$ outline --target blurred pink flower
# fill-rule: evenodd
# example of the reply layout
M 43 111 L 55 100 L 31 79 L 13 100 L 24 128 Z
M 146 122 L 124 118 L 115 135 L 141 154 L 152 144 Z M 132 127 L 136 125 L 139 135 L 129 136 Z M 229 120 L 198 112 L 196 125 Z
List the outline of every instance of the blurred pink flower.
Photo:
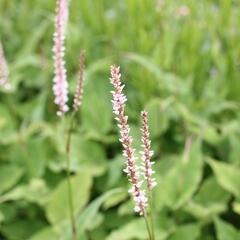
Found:
M 141 189 L 142 181 L 139 180 L 139 172 L 135 162 L 136 159 L 134 155 L 135 150 L 132 146 L 133 139 L 130 135 L 130 128 L 128 124 L 128 116 L 125 115 L 125 104 L 127 100 L 126 96 L 122 92 L 124 85 L 122 85 L 121 80 L 120 67 L 111 66 L 111 76 L 110 80 L 115 90 L 111 92 L 113 96 L 112 105 L 113 103 L 113 111 L 116 116 L 115 119 L 117 120 L 120 133 L 120 141 L 123 147 L 123 155 L 126 159 L 126 167 L 124 170 L 127 174 L 129 180 L 132 185 L 132 187 L 129 191 L 133 196 L 135 202 L 135 206 L 134 210 L 143 216 L 146 206 L 147 208 L 147 199 L 145 196 L 145 192 Z
M 65 27 L 67 22 L 68 14 L 68 5 L 67 0 L 56 0 L 56 5 L 55 30 L 53 39 L 54 41 L 53 53 L 54 65 L 54 73 L 55 75 L 53 81 L 54 82 L 53 89 L 55 97 L 55 102 L 59 107 L 59 111 L 57 111 L 57 115 L 59 116 L 63 116 L 65 112 L 67 112 L 69 109 L 67 105 L 68 97 L 68 85 L 64 58 L 65 52 L 64 41 L 65 43 Z
M 73 108 L 75 112 L 78 110 L 81 105 L 83 92 L 84 75 L 84 53 L 82 50 L 80 53 L 80 68 L 79 79 L 76 86 L 76 90 L 75 92 L 74 99 Z
M 161 11 L 164 4 L 164 0 L 156 0 L 156 3 L 157 11 Z
M 190 14 L 190 10 L 188 6 L 184 5 L 181 6 L 176 10 L 177 16 L 182 17 L 188 16 Z

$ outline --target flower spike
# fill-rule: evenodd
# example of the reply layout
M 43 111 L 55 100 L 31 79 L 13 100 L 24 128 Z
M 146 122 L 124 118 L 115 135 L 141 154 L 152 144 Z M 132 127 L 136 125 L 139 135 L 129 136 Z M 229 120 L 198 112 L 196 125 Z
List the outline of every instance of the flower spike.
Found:
M 85 58 L 84 53 L 83 51 L 80 51 L 80 70 L 79 79 L 76 86 L 76 89 L 74 97 L 73 106 L 74 111 L 77 112 L 81 105 L 82 101 L 83 92 L 84 76 L 84 56 Z
M 148 118 L 148 114 L 146 111 L 142 111 L 141 113 L 142 123 L 142 128 L 141 130 L 142 134 L 142 138 L 141 136 L 143 150 L 144 151 L 140 152 L 142 156 L 142 164 L 143 174 L 145 179 L 147 183 L 148 189 L 151 190 L 157 185 L 155 178 L 151 177 L 154 173 L 153 169 L 152 171 L 152 166 L 154 163 L 155 162 L 151 162 L 151 157 L 152 157 L 154 153 L 151 149 L 151 142 L 149 138 L 150 132 L 149 134 Z
M 135 162 L 135 158 L 134 154 L 135 150 L 132 146 L 133 139 L 130 135 L 130 128 L 128 124 L 128 116 L 125 115 L 125 104 L 127 100 L 126 96 L 122 93 L 124 86 L 121 82 L 120 67 L 111 66 L 111 76 L 110 80 L 115 90 L 111 92 L 113 96 L 112 105 L 113 103 L 113 111 L 116 117 L 114 118 L 117 120 L 120 133 L 120 141 L 123 147 L 123 155 L 126 159 L 126 167 L 124 170 L 127 174 L 129 180 L 132 186 L 132 187 L 129 191 L 133 196 L 135 202 L 135 206 L 134 210 L 141 215 L 144 215 L 147 204 L 147 199 L 145 196 L 145 192 L 141 189 L 142 181 L 139 180 L 140 175 L 137 167 Z
M 54 84 L 53 86 L 53 90 L 55 97 L 55 102 L 59 107 L 59 111 L 57 111 L 57 115 L 59 116 L 63 116 L 65 112 L 67 112 L 69 109 L 67 105 L 68 97 L 68 85 L 64 58 L 65 52 L 64 41 L 65 43 L 65 27 L 67 22 L 68 14 L 68 5 L 67 0 L 56 0 L 56 5 L 57 5 L 56 9 L 55 26 L 55 31 L 53 39 L 54 41 L 53 53 L 54 65 L 54 73 L 55 75 L 53 80 Z

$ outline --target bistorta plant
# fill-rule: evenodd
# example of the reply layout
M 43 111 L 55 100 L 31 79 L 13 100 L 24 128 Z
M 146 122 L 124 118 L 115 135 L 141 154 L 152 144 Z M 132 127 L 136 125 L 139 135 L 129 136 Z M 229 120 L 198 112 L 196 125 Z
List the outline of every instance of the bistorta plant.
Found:
M 130 134 L 130 128 L 128 122 L 128 117 L 125 113 L 125 108 L 127 99 L 123 92 L 124 85 L 122 84 L 121 79 L 120 67 L 111 66 L 111 74 L 110 81 L 114 88 L 114 91 L 111 91 L 113 98 L 112 102 L 113 108 L 113 112 L 115 115 L 120 134 L 120 141 L 123 147 L 123 155 L 126 159 L 126 166 L 124 170 L 127 174 L 131 187 L 129 191 L 132 194 L 135 205 L 134 209 L 139 215 L 144 217 L 149 236 L 149 240 L 155 240 L 152 212 L 151 195 L 152 190 L 156 185 L 156 180 L 152 176 L 154 172 L 152 169 L 153 162 L 150 161 L 153 155 L 153 151 L 151 149 L 149 135 L 148 118 L 146 110 L 141 113 L 142 121 L 142 130 L 141 128 L 142 136 L 142 143 L 143 151 L 139 153 L 141 153 L 142 163 L 140 167 L 136 165 L 135 149 L 132 147 L 133 139 Z M 146 181 L 147 189 L 147 196 L 144 188 L 143 190 L 143 182 Z M 145 178 L 141 179 L 141 175 Z
M 132 195 L 135 202 L 135 206 L 134 209 L 139 215 L 144 217 L 150 240 L 154 240 L 154 231 L 152 217 L 152 210 L 148 207 L 152 208 L 151 199 L 151 192 L 156 183 L 155 179 L 151 177 L 154 172 L 152 169 L 152 163 L 150 160 L 153 154 L 150 148 L 150 144 L 147 117 L 147 112 L 142 112 L 142 141 L 143 151 L 141 152 L 142 158 L 142 165 L 138 167 L 136 163 L 135 150 L 132 145 L 133 139 L 130 133 L 130 128 L 128 122 L 128 117 L 125 113 L 125 106 L 127 99 L 123 92 L 124 86 L 121 81 L 120 67 L 111 66 L 111 82 L 114 88 L 113 95 L 113 110 L 120 132 L 120 141 L 123 147 L 123 155 L 126 159 L 126 166 L 124 170 L 127 174 L 129 180 L 131 184 L 129 191 Z M 67 0 L 56 0 L 56 10 L 54 40 L 53 52 L 54 66 L 54 81 L 53 90 L 55 97 L 55 103 L 58 107 L 57 115 L 63 119 L 64 115 L 69 111 L 68 100 L 68 89 L 67 74 L 64 57 L 65 53 L 65 48 L 64 44 L 65 40 L 65 32 L 68 16 L 68 4 Z M 73 129 L 74 117 L 81 105 L 82 101 L 84 77 L 84 54 L 82 50 L 80 53 L 80 71 L 79 78 L 77 82 L 73 102 L 71 115 L 67 135 L 65 148 L 67 159 L 67 179 L 70 215 L 71 219 L 72 239 L 77 240 L 77 232 L 72 195 L 70 160 L 71 134 Z M 147 195 L 143 185 L 144 181 L 146 182 L 147 190 Z
M 9 72 L 6 60 L 4 54 L 4 53 L 3 47 L 0 41 L 0 87 L 1 87 L 6 90 L 9 90 L 11 87 L 11 85 L 9 81 Z
M 75 218 L 74 213 L 74 208 L 72 196 L 73 195 L 70 178 L 71 177 L 70 162 L 71 142 L 71 135 L 73 131 L 73 127 L 75 116 L 81 106 L 83 93 L 84 75 L 84 52 L 80 50 L 80 69 L 79 78 L 76 85 L 75 95 L 74 96 L 71 115 L 70 117 L 69 126 L 67 131 L 67 135 L 65 148 L 67 157 L 67 176 L 68 190 L 70 209 L 71 219 L 72 235 L 72 239 L 75 240 L 77 239 L 77 230 Z
M 55 32 L 54 33 L 53 40 L 54 44 L 53 49 L 54 71 L 53 87 L 53 91 L 55 96 L 55 103 L 58 107 L 57 115 L 62 119 L 65 115 L 70 109 L 67 104 L 68 100 L 68 92 L 67 71 L 65 67 L 65 62 L 64 58 L 65 52 L 65 29 L 67 24 L 68 16 L 68 0 L 56 0 Z M 68 127 L 67 128 L 67 134 L 65 148 L 66 158 L 67 168 L 66 166 L 68 192 L 69 204 L 69 208 L 71 221 L 72 239 L 77 240 L 77 231 L 76 224 L 74 207 L 72 195 L 73 195 L 71 181 L 70 159 L 71 139 L 71 135 L 73 130 L 74 118 L 80 107 L 82 102 L 83 89 L 84 75 L 84 52 L 80 50 L 80 71 L 79 78 L 76 85 L 76 89 L 73 101 L 72 110 Z

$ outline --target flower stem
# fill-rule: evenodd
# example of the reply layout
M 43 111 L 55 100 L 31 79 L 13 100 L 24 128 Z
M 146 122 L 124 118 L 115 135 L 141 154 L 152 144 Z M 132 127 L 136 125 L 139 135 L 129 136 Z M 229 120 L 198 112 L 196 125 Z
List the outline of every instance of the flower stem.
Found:
M 70 122 L 69 127 L 67 134 L 66 145 L 65 149 L 66 153 L 67 163 L 67 170 L 66 168 L 67 176 L 67 185 L 68 189 L 69 207 L 70 215 L 71 219 L 72 237 L 73 240 L 77 240 L 77 234 L 76 223 L 74 213 L 73 194 L 71 182 L 71 177 L 70 162 L 70 158 L 71 140 L 71 135 L 73 127 L 74 114 L 72 114 L 70 118 Z
M 149 212 L 150 222 L 151 228 L 152 240 L 155 240 L 155 233 L 154 228 L 153 213 L 153 206 L 152 195 L 150 191 L 149 190 L 148 197 L 150 205 Z
M 150 226 L 149 225 L 148 218 L 145 212 L 143 216 L 144 216 L 144 218 L 146 226 L 148 232 L 149 240 L 153 240 Z

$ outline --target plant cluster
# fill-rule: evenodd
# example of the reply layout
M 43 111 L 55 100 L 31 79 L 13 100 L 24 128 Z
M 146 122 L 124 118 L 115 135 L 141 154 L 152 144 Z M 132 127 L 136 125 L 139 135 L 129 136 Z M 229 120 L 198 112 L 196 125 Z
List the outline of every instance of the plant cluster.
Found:
M 213 0 L 193 1 L 187 0 L 180 4 L 173 0 L 150 1 L 124 0 L 69 1 L 63 0 L 52 1 L 46 0 L 0 1 L 0 33 L 1 37 L 0 58 L 0 239 L 9 240 L 147 240 L 240 240 L 240 158 L 239 59 L 240 52 L 239 37 L 240 5 L 239 1 Z M 119 67 L 111 66 L 109 79 L 109 68 L 113 62 L 121 66 L 125 86 L 124 90 Z M 130 184 L 130 194 L 126 191 Z

